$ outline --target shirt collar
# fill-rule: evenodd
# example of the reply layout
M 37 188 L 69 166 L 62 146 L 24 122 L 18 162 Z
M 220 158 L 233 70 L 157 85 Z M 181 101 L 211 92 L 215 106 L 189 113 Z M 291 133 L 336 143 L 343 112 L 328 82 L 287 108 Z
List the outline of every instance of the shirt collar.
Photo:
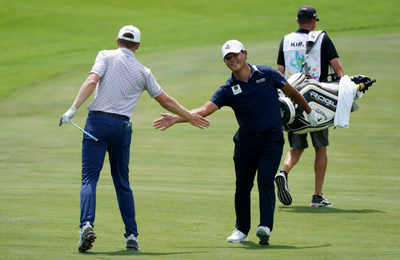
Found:
M 296 32 L 300 33 L 304 33 L 308 34 L 310 31 L 306 29 L 303 29 L 299 28 Z
M 249 79 L 253 77 L 251 76 L 253 76 L 255 72 L 259 73 L 259 71 L 257 67 L 256 66 L 249 63 L 247 63 L 250 67 L 251 68 L 251 72 L 249 78 Z M 231 77 L 231 78 L 227 81 L 232 83 L 236 81 L 240 81 L 241 80 L 237 80 L 234 76 L 232 72 Z
M 118 48 L 125 54 L 135 56 L 133 51 L 130 50 L 130 49 L 123 47 Z

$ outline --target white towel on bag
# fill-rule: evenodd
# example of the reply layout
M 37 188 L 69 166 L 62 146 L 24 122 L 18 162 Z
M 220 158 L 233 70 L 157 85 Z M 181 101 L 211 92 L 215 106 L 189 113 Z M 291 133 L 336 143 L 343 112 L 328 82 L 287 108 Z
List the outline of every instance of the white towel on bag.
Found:
M 334 127 L 349 128 L 349 120 L 352 106 L 357 90 L 356 84 L 348 77 L 350 76 L 345 75 L 340 79 L 339 86 L 339 91 L 338 100 L 334 122 Z

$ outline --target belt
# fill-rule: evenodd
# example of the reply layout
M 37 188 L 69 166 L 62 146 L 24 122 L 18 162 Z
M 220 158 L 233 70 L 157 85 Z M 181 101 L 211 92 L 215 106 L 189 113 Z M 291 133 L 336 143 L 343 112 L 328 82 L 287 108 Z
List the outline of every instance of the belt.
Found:
M 130 118 L 124 115 L 115 114 L 106 112 L 98 111 L 89 111 L 89 114 L 103 114 L 111 116 L 118 118 L 129 120 L 130 120 Z

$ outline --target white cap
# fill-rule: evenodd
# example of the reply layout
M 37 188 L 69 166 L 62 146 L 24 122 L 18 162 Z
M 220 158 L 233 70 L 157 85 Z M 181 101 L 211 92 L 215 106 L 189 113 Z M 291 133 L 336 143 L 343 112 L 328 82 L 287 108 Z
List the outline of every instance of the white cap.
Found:
M 122 39 L 128 41 L 135 42 L 139 43 L 140 41 L 141 34 L 139 29 L 131 25 L 129 25 L 121 28 L 118 35 L 118 39 Z M 126 37 L 122 36 L 126 33 L 130 33 L 133 35 L 133 39 L 128 37 Z
M 245 49 L 242 43 L 236 40 L 228 40 L 222 47 L 222 52 L 223 60 L 227 54 L 232 53 L 238 53 L 245 50 Z

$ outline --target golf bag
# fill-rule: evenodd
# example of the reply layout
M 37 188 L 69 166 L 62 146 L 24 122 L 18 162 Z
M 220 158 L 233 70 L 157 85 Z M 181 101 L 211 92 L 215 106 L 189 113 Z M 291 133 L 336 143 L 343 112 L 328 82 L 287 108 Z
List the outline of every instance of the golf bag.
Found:
M 314 127 L 310 125 L 307 119 L 307 115 L 305 111 L 283 94 L 283 92 L 279 91 L 279 97 L 282 119 L 283 130 L 297 134 L 301 134 L 314 131 L 318 131 L 333 126 L 338 103 L 339 89 L 339 81 L 334 81 L 323 83 L 307 77 L 305 74 L 297 73 L 289 77 L 288 82 L 301 93 L 312 109 L 317 113 L 318 119 L 318 125 Z M 377 80 L 371 80 L 368 76 L 358 75 L 350 78 L 355 85 L 357 91 L 361 91 L 364 93 Z M 353 99 L 353 103 L 351 107 L 351 112 L 358 110 L 359 106 Z M 351 97 L 357 99 L 357 94 Z

